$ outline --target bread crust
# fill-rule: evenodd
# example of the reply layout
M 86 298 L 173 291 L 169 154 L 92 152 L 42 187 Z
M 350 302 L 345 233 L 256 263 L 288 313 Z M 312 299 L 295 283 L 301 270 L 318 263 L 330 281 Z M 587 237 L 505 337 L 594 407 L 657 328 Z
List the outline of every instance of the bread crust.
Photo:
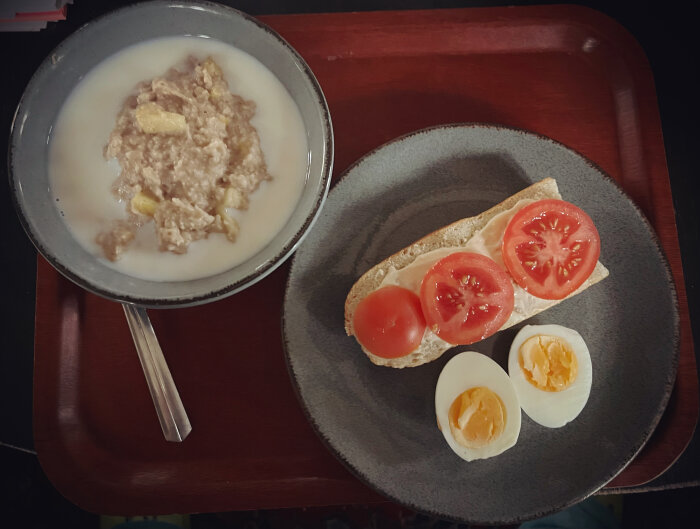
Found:
M 367 295 L 378 288 L 391 269 L 400 270 L 409 265 L 420 255 L 442 248 L 464 246 L 478 230 L 482 228 L 495 216 L 510 209 L 523 199 L 539 200 L 551 198 L 562 199 L 554 178 L 545 178 L 509 197 L 500 203 L 476 216 L 461 219 L 430 233 L 369 269 L 355 282 L 346 299 L 345 306 L 345 331 L 350 336 L 354 336 L 353 315 L 358 303 Z M 398 358 L 389 359 L 373 355 L 360 344 L 363 351 L 374 364 L 396 368 L 413 367 L 438 359 L 445 351 L 455 346 L 434 337 L 430 339 L 427 332 L 419 347 L 408 355 Z M 594 270 L 581 287 L 563 299 L 552 302 L 552 306 L 581 292 L 609 275 L 608 270 L 598 261 Z M 546 309 L 535 310 L 516 321 L 511 321 L 508 327 L 516 324 Z

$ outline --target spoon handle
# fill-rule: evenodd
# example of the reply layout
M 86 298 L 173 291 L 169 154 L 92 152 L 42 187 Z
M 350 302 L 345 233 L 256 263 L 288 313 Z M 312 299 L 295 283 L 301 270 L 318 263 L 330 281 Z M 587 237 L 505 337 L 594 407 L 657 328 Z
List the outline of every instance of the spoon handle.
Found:
M 192 429 L 188 418 L 169 370 L 151 323 L 145 308 L 123 303 L 124 311 L 156 410 L 160 424 L 166 440 L 176 442 L 180 442 L 185 439 Z

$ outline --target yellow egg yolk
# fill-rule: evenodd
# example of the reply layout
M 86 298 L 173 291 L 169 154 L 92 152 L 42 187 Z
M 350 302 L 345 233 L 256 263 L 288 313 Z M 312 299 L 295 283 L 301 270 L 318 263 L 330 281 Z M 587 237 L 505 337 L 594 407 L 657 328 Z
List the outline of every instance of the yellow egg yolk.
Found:
M 578 369 L 577 358 L 572 348 L 568 342 L 560 337 L 547 335 L 536 335 L 531 337 L 520 346 L 519 353 L 519 364 L 528 382 L 542 391 L 556 392 L 564 390 L 572 384 L 576 378 Z
M 450 429 L 455 440 L 460 444 L 468 448 L 479 448 L 487 445 L 500 436 L 504 430 L 506 419 L 506 411 L 503 403 L 497 394 L 488 388 L 479 386 L 468 389 L 456 398 L 450 407 L 449 414 L 449 421 Z

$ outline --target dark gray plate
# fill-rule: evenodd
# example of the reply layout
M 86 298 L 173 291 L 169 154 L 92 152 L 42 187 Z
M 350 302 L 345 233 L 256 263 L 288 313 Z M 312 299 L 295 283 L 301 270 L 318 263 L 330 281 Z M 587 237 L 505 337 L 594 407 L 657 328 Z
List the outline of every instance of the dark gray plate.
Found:
M 429 129 L 405 136 L 372 152 L 350 168 L 331 192 L 318 222 L 294 257 L 285 298 L 283 327 L 288 365 L 301 403 L 318 434 L 334 454 L 364 482 L 395 501 L 440 517 L 475 523 L 513 523 L 564 508 L 595 492 L 621 471 L 648 440 L 668 401 L 677 370 L 679 322 L 675 291 L 664 255 L 648 222 L 623 191 L 588 160 L 553 140 L 522 131 L 491 126 L 457 125 Z M 433 390 L 442 367 L 458 351 L 469 349 L 490 355 L 506 369 L 509 345 L 521 325 L 472 346 L 454 348 L 429 365 L 399 370 L 373 366 L 343 329 L 344 299 L 355 280 L 370 267 L 420 237 L 456 219 L 475 215 L 545 176 L 556 177 L 563 197 L 583 208 L 595 222 L 602 240 L 601 262 L 611 270 L 609 278 L 525 323 L 556 323 L 578 330 L 587 342 L 593 362 L 593 383 L 589 401 L 578 419 L 559 429 L 546 429 L 524 415 L 518 444 L 504 453 L 488 460 L 464 462 L 450 450 L 436 426 Z

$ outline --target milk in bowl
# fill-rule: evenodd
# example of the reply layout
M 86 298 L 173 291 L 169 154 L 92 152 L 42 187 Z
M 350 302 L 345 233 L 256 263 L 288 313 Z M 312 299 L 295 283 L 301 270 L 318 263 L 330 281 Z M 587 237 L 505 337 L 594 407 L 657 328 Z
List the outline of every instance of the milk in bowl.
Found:
M 49 140 L 49 180 L 54 201 L 71 233 L 84 248 L 107 265 L 132 277 L 158 281 L 184 281 L 219 274 L 251 258 L 269 243 L 291 217 L 309 175 L 309 152 L 305 128 L 299 109 L 282 83 L 261 62 L 244 52 L 216 39 L 184 36 L 153 39 L 126 48 L 95 66 L 79 83 L 62 106 Z M 187 178 L 199 178 L 209 178 L 195 194 Z M 246 119 L 236 121 L 236 107 L 246 114 Z M 138 143 L 139 133 L 147 140 L 149 148 Z M 231 92 L 222 95 L 222 79 Z M 220 97 L 233 102 L 230 106 L 220 104 Z M 125 167 L 134 174 L 125 180 Z M 187 85 L 190 69 L 193 81 Z

